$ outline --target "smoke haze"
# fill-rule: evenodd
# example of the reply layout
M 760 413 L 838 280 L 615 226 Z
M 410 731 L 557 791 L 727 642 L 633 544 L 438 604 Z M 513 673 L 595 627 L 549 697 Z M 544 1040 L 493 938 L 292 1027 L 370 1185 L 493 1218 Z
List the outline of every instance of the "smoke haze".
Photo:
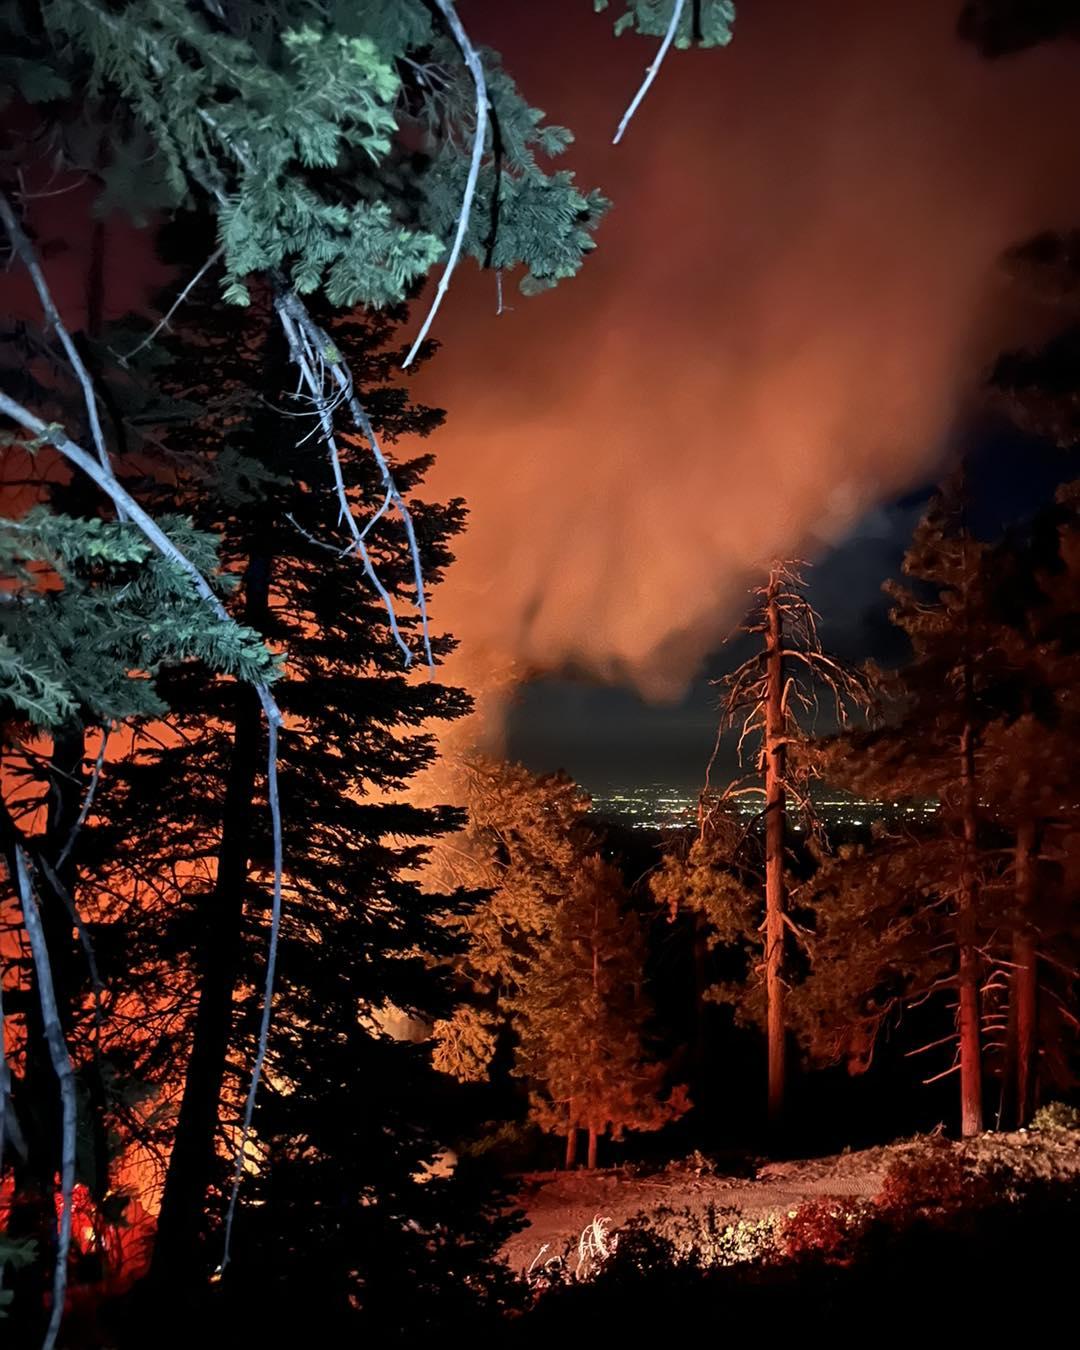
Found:
M 415 383 L 417 394 L 450 409 L 431 493 L 465 496 L 473 513 L 457 564 L 436 598 L 436 620 L 462 640 L 457 676 L 475 687 L 570 669 L 629 683 L 650 699 L 677 698 L 738 613 L 749 575 L 774 553 L 815 555 L 842 538 L 861 515 L 930 473 L 989 356 L 1031 326 L 995 261 L 1017 237 L 1080 217 L 1074 133 L 1080 101 L 1070 47 L 1048 48 L 988 64 L 954 37 L 959 0 L 818 0 L 814 5 L 746 0 L 727 51 L 673 53 L 619 148 L 609 138 L 654 49 L 645 39 L 611 37 L 609 15 L 591 16 L 581 0 L 462 5 L 473 36 L 501 49 L 530 99 L 578 134 L 567 160 L 585 186 L 600 185 L 616 204 L 580 277 L 541 299 L 508 298 L 514 312 L 495 319 L 493 277 L 459 275 L 435 327 L 446 347 Z

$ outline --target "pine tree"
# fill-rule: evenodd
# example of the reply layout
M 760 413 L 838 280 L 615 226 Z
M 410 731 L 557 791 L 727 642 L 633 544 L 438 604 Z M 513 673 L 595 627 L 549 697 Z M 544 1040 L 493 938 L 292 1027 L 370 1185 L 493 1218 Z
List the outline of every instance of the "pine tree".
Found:
M 595 835 L 585 819 L 590 803 L 579 787 L 564 774 L 535 775 L 523 767 L 476 755 L 458 760 L 451 782 L 468 812 L 467 828 L 434 847 L 433 874 L 444 887 L 461 887 L 484 897 L 473 910 L 449 921 L 464 939 L 464 948 L 454 965 L 463 998 L 452 1017 L 435 1022 L 436 1062 L 440 1069 L 464 1082 L 487 1079 L 500 1038 L 520 1020 L 521 1002 L 535 966 L 550 938 L 556 914 L 574 876 L 596 845 Z
M 443 972 L 454 945 L 446 897 L 423 894 L 407 875 L 424 859 L 423 840 L 459 823 L 449 809 L 420 809 L 392 797 L 433 755 L 433 740 L 421 726 L 466 710 L 465 696 L 403 672 L 396 636 L 418 648 L 420 616 L 404 609 L 413 571 L 394 537 L 401 524 L 384 515 L 374 521 L 367 545 L 398 605 L 397 636 L 378 593 L 351 581 L 350 559 L 327 552 L 317 534 L 335 484 L 298 476 L 295 447 L 305 425 L 269 403 L 268 388 L 279 388 L 265 341 L 274 339 L 270 304 L 254 304 L 214 336 L 210 354 L 178 332 L 164 385 L 184 388 L 188 399 L 217 395 L 235 402 L 235 421 L 218 430 L 212 420 L 173 436 L 182 493 L 222 531 L 224 556 L 244 575 L 242 599 L 286 664 L 277 694 L 287 720 L 281 739 L 281 793 L 286 806 L 286 901 L 280 948 L 279 1033 L 271 1039 L 264 1098 L 252 1144 L 261 1172 L 250 1188 L 268 1197 L 241 1229 L 249 1254 L 224 1282 L 234 1297 L 257 1277 L 287 1284 L 308 1260 L 325 1294 L 323 1316 L 343 1325 L 354 1315 L 389 1334 L 393 1302 L 370 1291 L 389 1289 L 390 1272 L 434 1289 L 432 1242 L 445 1260 L 452 1187 L 422 1187 L 413 1178 L 442 1143 L 427 1049 L 384 1043 L 377 1029 L 385 1006 L 432 1018 L 449 1011 Z M 185 979 L 183 966 L 161 969 L 162 954 L 190 947 L 175 934 L 195 932 L 191 1053 L 172 1058 L 167 1073 L 183 1072 L 183 1093 L 165 1187 L 155 1256 L 154 1285 L 183 1283 L 220 1258 L 228 1168 L 214 1140 L 235 1135 L 257 1022 L 260 955 L 272 872 L 271 842 L 262 823 L 258 709 L 245 690 L 190 673 L 179 675 L 169 689 L 172 712 L 159 739 L 113 769 L 107 826 L 95 832 L 107 858 L 110 892 L 140 896 L 120 917 L 112 950 L 146 951 L 148 981 Z M 386 442 L 437 426 L 441 415 L 413 405 L 387 378 L 401 350 L 389 343 L 395 317 L 333 324 Z M 435 583 L 449 559 L 447 541 L 463 520 L 460 502 L 444 508 L 411 499 L 429 458 L 395 464 L 395 477 L 410 498 L 427 579 Z M 362 446 L 342 440 L 342 468 L 351 499 L 370 500 L 374 469 Z M 172 876 L 167 904 L 145 909 L 146 886 Z M 401 1318 L 420 1317 L 420 1303 L 397 1302 Z M 203 856 L 206 869 L 185 876 L 184 860 Z M 387 1204 L 367 1205 L 362 1198 L 376 1184 Z M 204 1257 L 198 1237 L 208 1225 L 214 1244 Z M 141 808 L 149 796 L 160 808 L 149 820 Z M 436 658 L 450 648 L 447 640 L 432 638 Z M 195 333 L 206 332 L 194 297 Z M 247 404 L 261 407 L 248 424 Z M 310 1033 L 293 1040 L 289 1026 Z
M 192 279 L 212 273 L 226 303 L 258 310 L 271 295 L 274 330 L 288 357 L 272 360 L 280 385 L 262 392 L 275 403 L 288 368 L 295 370 L 318 427 L 296 481 L 313 483 L 317 465 L 339 469 L 343 414 L 379 465 L 365 485 L 408 518 L 403 490 L 388 474 L 356 378 L 328 329 L 331 309 L 396 304 L 439 263 L 445 263 L 436 301 L 403 363 L 412 362 L 461 256 L 468 255 L 500 274 L 521 267 L 523 291 L 541 290 L 577 272 L 607 203 L 598 193 L 579 191 L 570 174 L 541 167 L 571 139 L 525 103 L 494 53 L 476 51 L 450 0 L 375 3 L 355 10 L 322 0 L 162 4 L 159 0 L 39 0 L 5 7 L 0 15 L 2 97 L 24 105 L 5 133 L 2 157 L 31 176 L 42 168 L 38 150 L 48 146 L 48 171 L 92 179 L 99 216 L 123 208 L 141 223 L 190 211 L 213 222 L 216 243 Z M 126 550 L 143 548 L 137 558 L 87 555 L 87 563 L 130 566 L 130 582 L 114 586 L 115 646 L 101 653 L 99 701 L 78 707 L 70 740 L 64 731 L 88 673 L 74 669 L 68 645 L 43 653 L 33 624 L 9 624 L 0 656 L 9 706 L 52 737 L 55 767 L 75 779 L 84 773 L 86 731 L 120 720 L 125 734 L 163 709 L 148 692 L 160 670 L 182 661 L 233 675 L 253 690 L 266 728 L 267 800 L 279 853 L 275 746 L 288 738 L 270 685 L 278 669 L 260 637 L 273 634 L 272 593 L 258 547 L 248 547 L 244 605 L 261 631 L 238 625 L 220 600 L 211 541 L 149 514 L 130 487 L 170 471 L 168 453 L 156 463 L 133 419 L 120 415 L 101 426 L 110 373 L 71 341 L 41 268 L 21 179 L 19 192 L 0 197 L 9 250 L 33 278 L 51 333 L 29 361 L 28 386 L 40 362 L 61 363 L 82 407 L 72 416 L 40 388 L 0 393 L 0 411 L 19 428 L 12 453 L 45 457 L 47 478 L 61 464 L 94 482 L 94 498 L 70 527 L 73 542 L 87 520 L 117 518 Z M 408 570 L 424 634 L 418 650 L 407 641 L 415 622 L 393 610 L 401 559 L 386 558 L 383 578 L 365 553 L 368 499 L 350 500 L 342 484 L 318 499 L 332 509 L 308 534 L 317 539 L 337 520 L 351 538 L 350 552 L 383 602 L 400 657 L 439 656 L 427 639 L 423 539 L 407 533 Z M 733 8 L 726 0 L 707 0 L 680 29 L 683 8 L 634 0 L 618 25 L 710 46 L 728 41 Z M 260 738 L 249 697 L 238 687 L 226 695 L 237 741 L 230 805 L 237 880 L 258 772 L 252 762 Z M 45 870 L 48 860 L 26 836 L 6 851 L 13 885 L 23 853 L 34 853 L 20 896 L 25 923 L 63 899 Z M 46 1345 L 55 1344 L 63 1302 L 74 1154 L 73 1115 L 66 1097 L 60 1250 Z M 33 946 L 33 977 L 42 996 L 73 943 L 63 918 Z M 234 954 L 210 943 L 198 961 L 226 968 L 216 987 L 217 1043 Z M 148 598 L 158 599 L 133 656 L 126 600 Z M 232 467 L 234 489 L 265 488 L 251 457 Z M 68 792 L 51 826 L 50 854 L 82 796 Z M 207 1066 L 198 1131 L 206 1139 L 216 1068 Z M 69 1094 L 68 1047 L 55 1043 L 49 1059 Z M 79 590 L 63 575 L 61 597 L 38 608 L 50 615 L 76 598 Z M 205 484 L 193 494 L 196 518 L 216 514 Z M 267 523 L 257 490 L 248 526 L 256 535 Z M 282 869 L 275 864 L 272 934 L 277 932 Z M 36 583 L 18 574 L 24 600 L 37 606 Z M 52 556 L 32 560 L 60 573 Z M 186 283 L 168 317 L 188 299 Z M 145 336 L 151 348 L 164 328 Z
M 930 840 L 906 835 L 848 855 L 843 876 L 829 871 L 819 882 L 830 897 L 823 922 L 831 931 L 835 958 L 864 964 L 853 985 L 856 1003 L 866 999 L 869 1023 L 879 1025 L 886 1007 L 948 987 L 957 995 L 957 1066 L 961 1082 L 961 1131 L 966 1137 L 983 1129 L 983 1041 L 979 994 L 986 976 L 984 866 L 981 838 L 985 820 L 982 780 L 986 762 L 983 734 L 997 710 L 1008 667 L 986 599 L 985 574 L 986 546 L 975 539 L 967 522 L 965 488 L 962 476 L 933 500 L 903 560 L 911 584 L 885 583 L 894 603 L 890 618 L 909 637 L 913 657 L 884 687 L 883 726 L 836 743 L 826 757 L 829 780 L 862 795 L 890 800 L 913 797 L 940 801 L 941 830 Z M 843 947 L 860 923 L 873 950 L 846 956 Z M 938 947 L 943 923 L 955 964 L 945 972 L 930 951 Z M 819 937 L 817 965 L 827 967 Z
M 998 716 L 986 729 L 986 797 L 996 820 L 1011 834 L 1013 856 L 1008 900 L 1001 918 L 1008 940 L 1009 1019 L 1001 1112 L 1010 1123 L 1027 1124 L 1038 1102 L 1039 1081 L 1069 1088 L 1073 1077 L 1067 1066 L 1072 999 L 1071 980 L 1060 976 L 1073 968 L 1070 837 L 1075 828 L 1078 790 L 1076 748 L 1080 738 L 1073 693 L 1078 675 L 1075 621 L 1078 576 L 1076 486 L 1061 488 L 1055 506 L 1040 513 L 1028 528 L 1006 538 L 993 554 L 993 592 L 1002 622 L 999 646 L 1008 658 L 1010 685 Z
M 515 1071 L 530 1083 L 531 1115 L 544 1130 L 566 1136 L 566 1167 L 575 1166 L 580 1130 L 587 1132 L 587 1167 L 596 1168 L 599 1139 L 608 1134 L 617 1141 L 625 1130 L 656 1130 L 687 1110 L 686 1090 L 679 1088 L 662 1097 L 665 1065 L 649 1060 L 646 1050 L 647 1024 L 650 1010 L 642 995 L 644 948 L 638 920 L 629 912 L 619 870 L 593 855 L 575 873 L 566 896 L 558 904 L 550 933 L 525 984 L 519 1006 L 519 1046 Z

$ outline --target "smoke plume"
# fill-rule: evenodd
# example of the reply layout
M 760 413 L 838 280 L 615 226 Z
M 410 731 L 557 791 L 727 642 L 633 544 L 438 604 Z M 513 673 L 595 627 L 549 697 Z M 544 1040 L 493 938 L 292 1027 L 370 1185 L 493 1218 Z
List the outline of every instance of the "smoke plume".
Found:
M 601 186 L 616 202 L 578 279 L 496 317 L 494 277 L 457 278 L 440 320 L 444 350 L 418 382 L 418 394 L 449 409 L 432 491 L 466 496 L 473 515 L 451 576 L 436 599 L 436 619 L 462 639 L 461 673 L 475 688 L 512 669 L 518 678 L 572 668 L 631 683 L 650 699 L 678 696 L 741 607 L 748 576 L 773 554 L 816 555 L 843 536 L 861 514 L 929 473 L 998 343 L 1017 339 L 1026 320 L 996 262 L 1002 249 L 1027 233 L 1080 219 L 1074 136 L 1080 99 L 1067 48 L 1043 47 L 1006 62 L 985 62 L 955 37 L 958 3 L 758 0 L 743 7 L 729 50 L 673 54 L 620 148 L 609 137 L 653 50 L 638 38 L 612 39 L 608 20 L 574 0 L 537 6 L 516 1 L 468 7 L 473 35 L 501 49 L 529 97 L 579 134 L 569 157 L 582 183 Z

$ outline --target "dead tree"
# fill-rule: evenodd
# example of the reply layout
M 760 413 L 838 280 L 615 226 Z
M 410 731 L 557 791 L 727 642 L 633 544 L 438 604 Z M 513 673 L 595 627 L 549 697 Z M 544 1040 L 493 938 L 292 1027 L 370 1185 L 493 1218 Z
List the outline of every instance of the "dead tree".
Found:
M 765 845 L 764 880 L 765 904 L 763 958 L 768 1056 L 768 1116 L 771 1128 L 778 1128 L 783 1116 L 786 1078 L 785 959 L 786 938 L 795 928 L 787 911 L 786 844 L 789 802 L 814 825 L 808 785 L 816 773 L 813 756 L 805 753 L 808 735 L 802 719 L 812 728 L 824 698 L 830 703 L 838 726 L 847 725 L 851 711 L 869 706 L 867 676 L 825 653 L 818 634 L 819 616 L 806 597 L 803 562 L 777 560 L 771 565 L 766 582 L 754 590 L 755 604 L 737 633 L 757 638 L 759 648 L 732 673 L 715 682 L 725 690 L 716 749 L 710 762 L 706 788 L 724 732 L 735 731 L 740 765 L 748 744 L 757 744 L 752 768 L 712 799 L 714 807 L 751 794 L 762 798 Z

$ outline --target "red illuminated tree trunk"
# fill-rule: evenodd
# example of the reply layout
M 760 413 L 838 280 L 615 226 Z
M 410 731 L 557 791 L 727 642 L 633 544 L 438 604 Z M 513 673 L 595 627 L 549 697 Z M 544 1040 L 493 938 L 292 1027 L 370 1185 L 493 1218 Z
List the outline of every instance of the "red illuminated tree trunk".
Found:
M 587 1166 L 589 1170 L 595 1170 L 597 1163 L 598 1139 L 598 1133 L 596 1127 L 590 1124 L 588 1131 L 588 1143 Z
M 573 1170 L 576 1164 L 578 1136 L 578 1130 L 575 1121 L 575 1104 L 572 1099 L 568 1107 L 568 1114 L 569 1122 L 566 1134 L 566 1146 L 564 1163 L 566 1170 Z
M 799 712 L 812 717 L 823 693 L 842 727 L 851 712 L 868 708 L 871 687 L 867 675 L 826 653 L 818 635 L 818 616 L 809 600 L 800 562 L 775 558 L 764 583 L 753 590 L 755 601 L 741 631 L 755 639 L 755 651 L 735 670 L 718 681 L 727 691 L 721 728 L 738 731 L 736 753 L 741 765 L 743 747 L 749 742 L 755 746 L 754 767 L 719 793 L 714 806 L 699 815 L 700 842 L 705 843 L 714 811 L 749 794 L 764 802 L 764 923 L 758 921 L 757 901 L 733 899 L 746 885 L 739 875 L 742 864 L 731 867 L 741 846 L 737 844 L 719 872 L 726 877 L 718 897 L 722 922 L 750 949 L 761 949 L 761 964 L 754 967 L 764 975 L 767 1054 L 767 1110 L 770 1129 L 779 1131 L 785 1107 L 789 930 L 798 933 L 787 913 L 786 849 L 789 802 L 811 820 L 811 784 L 820 771 L 820 757 L 809 748 L 809 736 L 799 725 Z M 756 843 L 754 851 L 754 891 L 760 896 L 760 876 Z M 754 978 L 753 1016 L 760 1015 L 759 984 Z M 808 752 L 792 755 L 792 744 L 805 746 Z M 709 769 L 715 762 L 720 743 L 719 735 Z
M 979 1005 L 979 960 L 977 946 L 977 908 L 978 886 L 976 867 L 977 794 L 976 790 L 973 728 L 969 722 L 964 728 L 961 740 L 961 765 L 963 800 L 963 856 L 957 910 L 960 1064 L 961 1088 L 961 1130 L 964 1137 L 976 1136 L 983 1130 L 980 1020 Z
M 1015 894 L 1017 909 L 1017 924 L 1013 939 L 1012 999 L 1014 1011 L 1015 1059 L 1015 1123 L 1022 1127 L 1029 1122 L 1034 1104 L 1038 972 L 1034 936 L 1028 921 L 1035 893 L 1035 864 L 1037 845 L 1037 831 L 1034 819 L 1026 818 L 1018 823 L 1015 850 Z
M 784 865 L 786 736 L 783 703 L 783 629 L 777 596 L 779 579 L 775 570 L 771 573 L 766 600 L 766 670 L 764 763 L 765 777 L 765 834 L 766 850 L 765 871 L 766 917 L 765 966 L 767 1003 L 768 1086 L 768 1116 L 771 1128 L 778 1127 L 783 1116 L 785 1085 L 784 937 L 785 884 Z

